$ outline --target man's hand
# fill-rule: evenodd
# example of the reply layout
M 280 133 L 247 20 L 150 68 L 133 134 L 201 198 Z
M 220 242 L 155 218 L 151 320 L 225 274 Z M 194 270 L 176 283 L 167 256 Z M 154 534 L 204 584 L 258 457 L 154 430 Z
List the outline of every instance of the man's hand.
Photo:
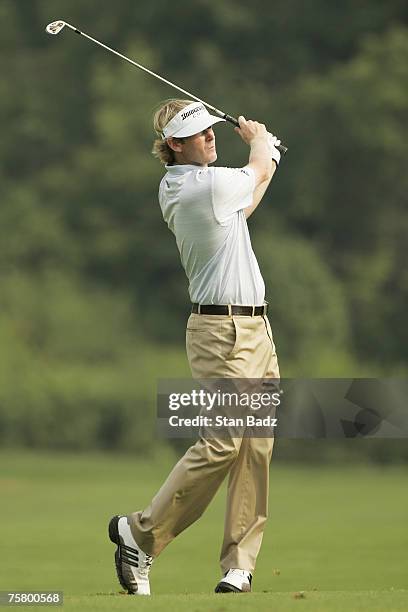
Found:
M 255 121 L 249 120 L 248 121 L 242 116 L 238 117 L 239 127 L 235 127 L 235 131 L 240 135 L 242 139 L 246 144 L 251 145 L 254 140 L 263 140 L 268 143 L 268 133 L 264 124 L 259 123 Z
M 279 165 L 281 155 L 277 147 L 282 143 L 278 138 L 267 131 L 264 124 L 250 120 L 247 121 L 242 115 L 238 119 L 240 126 L 235 128 L 235 130 L 241 137 L 244 142 L 251 146 L 254 141 L 260 140 L 261 142 L 266 140 L 270 151 L 271 158 Z

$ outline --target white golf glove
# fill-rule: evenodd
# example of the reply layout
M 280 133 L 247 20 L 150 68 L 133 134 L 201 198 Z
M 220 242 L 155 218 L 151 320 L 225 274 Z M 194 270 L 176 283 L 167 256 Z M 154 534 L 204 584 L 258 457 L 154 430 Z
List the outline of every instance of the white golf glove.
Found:
M 276 147 L 280 145 L 281 141 L 270 133 L 268 131 L 268 144 L 269 146 L 272 159 L 276 162 L 278 166 L 280 161 L 281 156 L 280 152 Z

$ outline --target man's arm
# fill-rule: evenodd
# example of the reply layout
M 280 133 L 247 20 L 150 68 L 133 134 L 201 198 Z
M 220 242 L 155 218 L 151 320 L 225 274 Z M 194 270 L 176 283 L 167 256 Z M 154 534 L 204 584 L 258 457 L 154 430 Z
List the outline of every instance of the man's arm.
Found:
M 276 140 L 267 131 L 265 125 L 254 121 L 247 121 L 241 115 L 238 119 L 240 125 L 234 129 L 250 147 L 249 161 L 247 166 L 253 168 L 255 175 L 255 187 L 252 204 L 243 210 L 247 219 L 256 208 L 260 202 L 275 172 L 280 155 L 278 151 L 273 146 Z M 275 150 L 277 155 L 276 160 L 271 159 L 275 156 L 271 152 Z
M 276 162 L 271 163 L 273 166 L 270 177 L 265 180 L 256 187 L 253 196 L 253 201 L 252 205 L 244 209 L 244 213 L 247 220 L 249 217 L 255 210 L 262 199 L 267 189 L 276 170 L 277 166 Z

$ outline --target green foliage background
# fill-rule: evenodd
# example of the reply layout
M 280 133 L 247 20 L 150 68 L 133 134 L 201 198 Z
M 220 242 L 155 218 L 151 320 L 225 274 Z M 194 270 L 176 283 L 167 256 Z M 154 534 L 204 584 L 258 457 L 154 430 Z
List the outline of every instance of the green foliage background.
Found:
M 274 332 L 284 376 L 406 375 L 408 336 L 406 309 L 408 293 L 407 248 L 408 138 L 408 14 L 403 0 L 322 1 L 278 0 L 177 2 L 125 0 L 105 7 L 95 0 L 2 0 L 0 7 L 0 114 L 1 118 L 0 163 L 0 443 L 59 448 L 119 448 L 144 453 L 153 446 L 156 378 L 189 376 L 184 350 L 184 328 L 189 309 L 186 279 L 180 265 L 174 240 L 161 219 L 156 192 L 163 170 L 150 154 L 153 135 L 150 116 L 159 102 L 175 92 L 67 30 L 57 38 L 45 35 L 44 26 L 60 17 L 230 113 L 263 121 L 288 144 L 289 150 L 261 205 L 250 221 L 253 244 L 266 281 Z M 245 164 L 248 150 L 228 126 L 217 126 L 220 165 Z

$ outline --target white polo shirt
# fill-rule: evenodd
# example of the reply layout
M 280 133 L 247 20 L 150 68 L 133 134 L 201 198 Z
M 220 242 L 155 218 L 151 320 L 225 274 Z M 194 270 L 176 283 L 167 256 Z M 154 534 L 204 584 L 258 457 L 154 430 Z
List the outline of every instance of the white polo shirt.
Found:
M 167 172 L 160 183 L 159 200 L 164 219 L 175 236 L 184 269 L 189 281 L 189 293 L 192 303 L 226 305 L 230 304 L 243 305 L 263 305 L 265 296 L 265 287 L 251 243 L 244 209 L 252 204 L 255 182 L 255 176 L 252 168 L 246 167 L 239 169 L 220 167 L 201 167 L 193 165 L 166 166 Z

